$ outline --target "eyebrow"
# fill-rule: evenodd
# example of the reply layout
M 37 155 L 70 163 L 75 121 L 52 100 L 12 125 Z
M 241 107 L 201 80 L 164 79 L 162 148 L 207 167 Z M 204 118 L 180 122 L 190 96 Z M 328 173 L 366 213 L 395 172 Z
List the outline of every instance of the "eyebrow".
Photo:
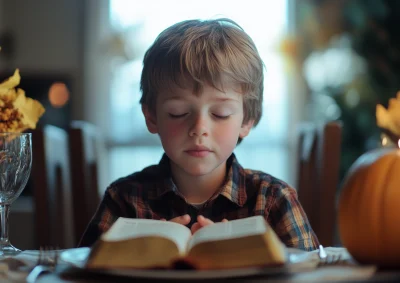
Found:
M 214 98 L 213 101 L 219 101 L 223 102 L 228 101 L 239 102 L 239 100 L 234 98 L 226 97 L 216 97 L 218 98 Z M 184 100 L 186 99 L 182 96 L 171 96 L 173 97 L 169 97 L 164 100 L 164 102 L 170 101 L 173 100 Z
M 231 101 L 238 102 L 240 101 L 234 98 L 223 97 L 219 97 L 214 100 L 225 102 L 223 101 Z

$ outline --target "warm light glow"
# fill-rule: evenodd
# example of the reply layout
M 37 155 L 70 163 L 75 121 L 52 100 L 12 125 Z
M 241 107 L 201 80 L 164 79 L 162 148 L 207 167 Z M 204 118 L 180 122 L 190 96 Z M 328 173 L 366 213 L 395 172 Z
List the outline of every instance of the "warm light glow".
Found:
M 388 138 L 387 137 L 383 137 L 381 142 L 383 146 L 387 145 L 388 143 Z
M 49 90 L 48 94 L 49 100 L 52 106 L 58 108 L 63 107 L 68 101 L 70 96 L 69 91 L 67 87 L 64 83 L 58 82 L 52 84 Z
M 400 149 L 400 138 L 398 141 L 398 146 Z

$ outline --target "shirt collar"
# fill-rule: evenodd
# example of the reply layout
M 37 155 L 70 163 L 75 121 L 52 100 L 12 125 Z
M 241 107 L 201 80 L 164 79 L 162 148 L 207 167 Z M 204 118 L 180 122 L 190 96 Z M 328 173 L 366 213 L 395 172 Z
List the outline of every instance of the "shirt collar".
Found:
M 220 191 L 216 196 L 220 195 L 241 207 L 244 205 L 247 199 L 246 186 L 245 179 L 246 181 L 246 176 L 245 171 L 242 167 L 237 160 L 235 155 L 233 154 L 228 158 L 227 163 L 227 168 L 228 168 L 225 181 L 221 187 Z M 172 179 L 170 164 L 170 160 L 166 154 L 164 153 L 158 165 L 159 170 L 159 174 L 161 175 L 160 181 L 157 185 L 157 198 L 160 198 L 170 192 L 174 192 L 175 194 L 179 194 L 176 186 Z
M 236 204 L 241 207 L 244 205 L 247 199 L 246 186 L 246 176 L 245 171 L 242 167 L 237 160 L 236 156 L 232 152 L 232 155 L 228 158 L 227 163 L 228 170 L 225 181 L 221 189 L 220 194 L 232 202 Z
M 176 186 L 172 179 L 172 177 L 170 165 L 170 160 L 168 156 L 164 153 L 158 165 L 159 173 L 161 177 L 159 182 L 157 184 L 157 194 L 156 192 L 157 198 L 160 198 L 169 192 L 179 193 Z

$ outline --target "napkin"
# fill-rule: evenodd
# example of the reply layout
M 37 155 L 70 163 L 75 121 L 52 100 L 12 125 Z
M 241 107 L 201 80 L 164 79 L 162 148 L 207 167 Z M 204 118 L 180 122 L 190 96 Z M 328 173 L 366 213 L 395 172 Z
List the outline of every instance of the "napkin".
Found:
M 26 277 L 36 264 L 37 264 L 39 256 L 39 250 L 26 250 L 13 257 L 0 257 L 0 282 L 25 282 Z
M 327 256 L 333 256 L 335 257 L 340 256 L 341 260 L 340 261 L 344 263 L 351 264 L 357 264 L 345 247 L 324 247 L 325 253 L 326 251 Z M 314 260 L 317 260 L 319 263 L 320 259 L 318 254 L 319 252 L 319 250 L 318 249 L 311 252 L 313 261 Z

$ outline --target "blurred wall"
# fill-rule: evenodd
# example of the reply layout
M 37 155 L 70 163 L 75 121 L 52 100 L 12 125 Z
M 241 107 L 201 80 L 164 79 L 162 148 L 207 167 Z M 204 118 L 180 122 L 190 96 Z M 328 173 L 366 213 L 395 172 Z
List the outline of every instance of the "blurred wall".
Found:
M 84 42 L 84 9 L 86 1 L 80 0 L 37 0 L 33 1 L 19 0 L 0 0 L 0 35 L 7 33 L 12 35 L 10 45 L 11 50 L 0 55 L 0 74 L 10 72 L 19 67 L 23 83 L 24 74 L 37 74 L 40 78 L 40 74 L 70 77 L 71 110 L 70 119 L 85 119 L 83 90 L 84 86 L 83 70 L 84 66 L 83 58 Z M 32 201 L 29 197 L 20 196 L 11 208 L 10 219 L 10 229 L 9 234 L 11 243 L 21 249 L 36 249 L 35 245 L 34 220 L 32 212 L 34 208 Z
M 67 75 L 71 77 L 71 119 L 83 119 L 84 108 L 82 95 L 83 91 L 83 69 L 84 31 L 83 27 L 84 21 L 84 7 L 85 1 L 79 0 L 37 0 L 33 1 L 17 0 L 8 1 L 0 0 L 0 32 L 10 32 L 12 36 L 12 44 L 13 48 L 11 56 L 4 58 L 0 55 L 0 71 L 20 68 L 22 79 L 24 72 L 31 73 L 50 73 Z

